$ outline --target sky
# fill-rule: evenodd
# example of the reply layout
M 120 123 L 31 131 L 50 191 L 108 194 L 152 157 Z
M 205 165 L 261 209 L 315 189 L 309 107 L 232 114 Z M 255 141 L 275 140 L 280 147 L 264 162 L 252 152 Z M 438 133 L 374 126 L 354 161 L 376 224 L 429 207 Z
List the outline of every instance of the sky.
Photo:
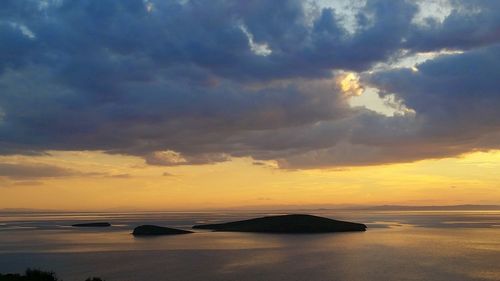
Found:
M 397 204 L 412 205 L 500 204 L 500 12 L 500 1 L 492 0 L 303 0 L 249 1 L 199 0 L 116 0 L 82 1 L 54 0 L 3 0 L 0 11 L 0 208 L 27 208 L 73 210 L 176 210 L 226 208 L 264 208 L 274 206 L 331 206 Z

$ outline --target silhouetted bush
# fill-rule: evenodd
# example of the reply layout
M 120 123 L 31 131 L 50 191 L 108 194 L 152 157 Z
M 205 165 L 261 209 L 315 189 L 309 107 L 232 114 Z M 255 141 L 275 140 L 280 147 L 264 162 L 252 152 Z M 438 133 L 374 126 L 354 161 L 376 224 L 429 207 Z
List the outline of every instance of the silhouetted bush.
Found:
M 0 273 L 0 281 L 63 281 L 57 278 L 54 272 L 43 271 L 35 269 L 27 269 L 24 275 L 18 274 L 4 274 Z M 104 281 L 103 279 L 96 277 L 89 277 L 84 281 Z
M 0 274 L 0 280 L 3 281 L 61 281 L 56 277 L 54 272 L 49 272 L 33 269 L 27 269 L 24 275 L 16 274 Z

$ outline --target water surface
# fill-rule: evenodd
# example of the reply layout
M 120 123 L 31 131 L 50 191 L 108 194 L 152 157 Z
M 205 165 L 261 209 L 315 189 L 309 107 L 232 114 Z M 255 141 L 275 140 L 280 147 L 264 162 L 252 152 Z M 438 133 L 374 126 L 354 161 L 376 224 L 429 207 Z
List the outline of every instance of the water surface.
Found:
M 130 233 L 135 226 L 142 224 L 155 224 L 189 229 L 193 224 L 227 221 L 260 216 L 272 213 L 252 212 L 238 213 L 208 212 L 78 213 L 0 213 L 0 272 L 20 272 L 29 267 L 55 271 L 65 281 L 79 281 L 90 275 L 102 277 L 109 281 L 216 280 L 349 280 L 500 280 L 500 211 L 337 211 L 321 210 L 312 214 L 364 223 L 370 228 L 365 232 L 326 234 L 265 234 L 212 232 L 202 231 L 187 235 L 140 238 L 134 238 Z M 72 228 L 70 224 L 88 221 L 108 221 L 114 225 L 109 228 Z

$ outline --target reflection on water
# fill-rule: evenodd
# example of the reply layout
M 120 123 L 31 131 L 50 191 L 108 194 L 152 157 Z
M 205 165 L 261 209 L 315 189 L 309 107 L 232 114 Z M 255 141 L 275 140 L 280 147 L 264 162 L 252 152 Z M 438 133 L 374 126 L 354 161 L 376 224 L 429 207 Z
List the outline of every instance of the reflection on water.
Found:
M 73 213 L 29 214 L 0 214 L 0 272 L 19 272 L 30 266 L 55 271 L 65 280 L 80 280 L 89 275 L 101 276 L 111 281 L 176 280 L 500 280 L 500 211 L 474 212 L 454 212 L 404 211 L 369 212 L 321 211 L 314 214 L 340 219 L 365 223 L 370 227 L 367 232 L 303 235 L 208 232 L 204 231 L 186 235 L 145 238 L 134 238 L 130 233 L 134 226 L 142 224 L 155 224 L 189 229 L 192 224 L 225 221 L 261 216 L 265 213 Z M 72 228 L 71 224 L 84 221 L 109 221 L 114 225 L 109 228 Z

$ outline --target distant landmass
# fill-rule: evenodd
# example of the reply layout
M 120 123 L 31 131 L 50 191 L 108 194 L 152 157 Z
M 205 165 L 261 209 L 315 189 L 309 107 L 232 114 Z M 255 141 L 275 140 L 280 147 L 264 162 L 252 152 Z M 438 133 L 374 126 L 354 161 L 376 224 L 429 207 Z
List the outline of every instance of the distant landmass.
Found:
M 210 209 L 208 210 L 216 211 L 220 210 L 227 211 L 263 211 L 267 210 L 280 211 L 301 211 L 308 212 L 316 210 L 372 210 L 376 211 L 391 210 L 471 210 L 500 210 L 500 205 L 481 205 L 473 204 L 451 205 L 427 205 L 423 206 L 407 205 L 381 205 L 377 206 L 355 205 L 325 205 L 293 205 L 271 206 L 245 206 L 237 208 L 232 208 Z M 21 208 L 1 208 L 0 213 L 80 213 L 131 212 L 160 212 L 173 211 L 171 210 L 152 210 L 130 209 L 113 209 L 85 211 L 81 210 L 65 210 L 43 209 Z M 206 211 L 206 209 L 201 209 L 198 211 Z
M 71 225 L 74 227 L 110 227 L 111 225 L 110 223 L 106 222 L 93 222 L 91 223 L 81 223 Z
M 462 211 L 473 210 L 500 210 L 500 205 L 483 205 L 473 204 L 451 205 L 347 205 L 349 204 L 335 205 L 322 204 L 320 205 L 292 205 L 270 206 L 247 206 L 239 208 L 222 209 L 226 211 L 257 211 L 261 212 L 265 211 L 282 212 L 309 212 L 330 210 L 335 211 L 349 211 L 353 210 L 360 211 L 390 211 L 431 210 L 439 211 L 452 210 Z
M 436 206 L 416 206 L 394 205 L 385 205 L 368 207 L 360 208 L 362 210 L 418 210 L 416 211 L 425 210 L 500 210 L 500 205 L 469 205 L 458 205 Z
M 193 226 L 194 229 L 208 229 L 216 231 L 251 232 L 268 233 L 322 233 L 337 232 L 360 231 L 365 231 L 367 227 L 363 224 L 336 220 L 312 215 L 294 214 L 288 215 L 269 216 L 258 218 L 225 223 L 197 225 Z
M 142 225 L 135 228 L 132 234 L 135 236 L 146 236 L 165 235 L 169 235 L 188 234 L 193 232 L 191 231 L 178 229 L 153 225 Z

